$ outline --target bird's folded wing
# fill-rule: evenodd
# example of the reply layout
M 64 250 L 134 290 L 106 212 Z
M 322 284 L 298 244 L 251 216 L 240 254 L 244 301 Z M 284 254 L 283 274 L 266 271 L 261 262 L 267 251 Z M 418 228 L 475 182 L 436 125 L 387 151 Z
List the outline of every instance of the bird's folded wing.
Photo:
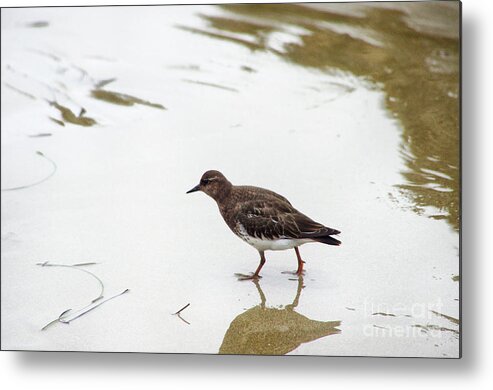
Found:
M 258 200 L 245 203 L 241 206 L 237 215 L 237 219 L 249 235 L 254 237 L 270 239 L 288 238 L 290 239 L 315 238 L 340 233 L 337 230 L 326 227 L 321 224 L 314 221 L 305 215 L 293 208 L 290 204 L 283 202 L 263 200 Z

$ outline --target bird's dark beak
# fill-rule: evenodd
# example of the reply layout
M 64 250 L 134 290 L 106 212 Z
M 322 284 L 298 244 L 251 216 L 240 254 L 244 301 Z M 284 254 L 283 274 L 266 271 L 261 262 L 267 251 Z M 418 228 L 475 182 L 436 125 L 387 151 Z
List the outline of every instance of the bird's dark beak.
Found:
M 190 190 L 186 192 L 187 194 L 195 192 L 200 190 L 200 185 L 201 184 L 197 185 Z

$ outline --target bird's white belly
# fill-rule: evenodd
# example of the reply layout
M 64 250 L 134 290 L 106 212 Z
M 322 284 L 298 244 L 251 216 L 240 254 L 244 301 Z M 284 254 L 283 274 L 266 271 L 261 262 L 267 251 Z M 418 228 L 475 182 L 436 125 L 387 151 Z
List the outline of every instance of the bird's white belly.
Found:
M 276 239 L 272 240 L 266 239 L 254 238 L 249 236 L 247 237 L 242 237 L 246 242 L 254 247 L 259 251 L 272 250 L 285 250 L 294 248 L 304 244 L 312 240 L 306 239 Z
M 242 224 L 238 223 L 237 226 L 236 234 L 243 240 L 254 247 L 259 251 L 274 250 L 284 250 L 291 249 L 309 242 L 311 242 L 314 240 L 308 239 L 295 239 L 285 238 L 273 239 L 253 237 L 248 234 L 246 230 Z
M 301 239 L 283 238 L 273 239 L 253 237 L 248 234 L 244 226 L 240 222 L 236 226 L 237 230 L 235 232 L 241 239 L 252 246 L 259 251 L 282 251 L 288 249 L 294 249 L 292 248 L 314 241 L 307 238 Z

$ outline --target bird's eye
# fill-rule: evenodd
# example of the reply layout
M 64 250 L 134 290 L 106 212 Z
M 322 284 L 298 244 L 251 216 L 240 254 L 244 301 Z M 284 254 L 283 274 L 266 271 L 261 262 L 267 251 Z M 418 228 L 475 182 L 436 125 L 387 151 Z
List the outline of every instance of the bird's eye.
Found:
M 209 183 L 209 179 L 202 179 L 201 182 L 202 185 L 205 185 Z

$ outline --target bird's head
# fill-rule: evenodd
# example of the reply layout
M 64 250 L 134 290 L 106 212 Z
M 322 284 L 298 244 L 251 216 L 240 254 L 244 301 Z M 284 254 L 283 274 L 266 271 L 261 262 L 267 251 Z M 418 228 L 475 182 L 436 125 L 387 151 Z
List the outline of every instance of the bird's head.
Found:
M 217 201 L 222 199 L 228 195 L 231 189 L 232 185 L 221 172 L 214 170 L 209 170 L 203 174 L 200 181 L 198 185 L 197 185 L 187 192 L 187 194 L 192 192 L 201 191 L 205 193 Z

